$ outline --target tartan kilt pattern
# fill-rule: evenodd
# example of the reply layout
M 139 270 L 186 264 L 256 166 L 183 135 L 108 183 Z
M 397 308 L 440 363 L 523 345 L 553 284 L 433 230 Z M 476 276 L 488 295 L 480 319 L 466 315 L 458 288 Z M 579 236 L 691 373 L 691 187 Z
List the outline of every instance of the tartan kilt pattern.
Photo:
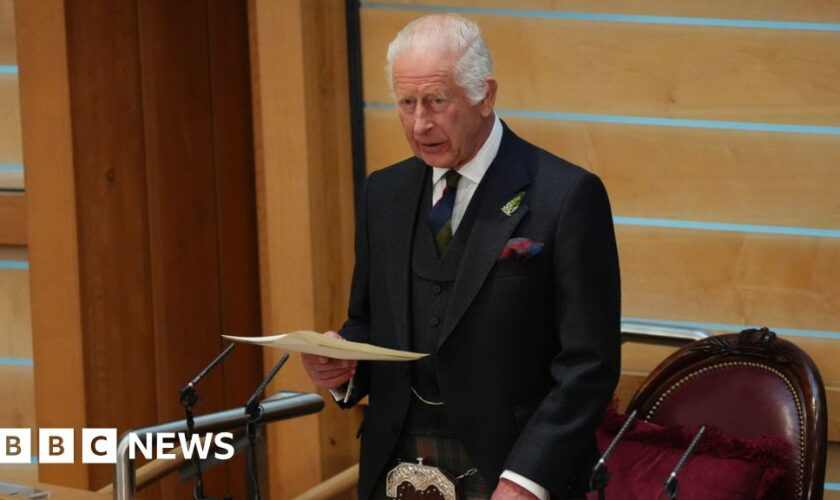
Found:
M 463 447 L 457 439 L 444 437 L 407 435 L 401 438 L 394 456 L 400 461 L 416 463 L 418 458 L 424 458 L 424 464 L 438 467 L 457 477 L 473 468 L 473 464 Z M 485 500 L 491 497 L 492 492 L 489 483 L 477 472 L 469 476 L 462 478 L 459 482 L 468 500 Z M 385 481 L 387 471 L 382 476 L 375 489 L 373 499 L 388 499 L 385 495 Z

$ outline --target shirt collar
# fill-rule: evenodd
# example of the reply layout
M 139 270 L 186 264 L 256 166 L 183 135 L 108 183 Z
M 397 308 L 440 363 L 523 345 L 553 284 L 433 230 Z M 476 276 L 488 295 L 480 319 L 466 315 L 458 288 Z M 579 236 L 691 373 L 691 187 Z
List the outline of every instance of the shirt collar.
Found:
M 474 157 L 457 170 L 464 177 L 476 184 L 480 182 L 490 165 L 497 155 L 501 142 L 503 130 L 500 120 L 494 113 L 494 123 L 490 134 Z M 450 168 L 444 168 L 433 167 L 433 185 L 439 181 Z

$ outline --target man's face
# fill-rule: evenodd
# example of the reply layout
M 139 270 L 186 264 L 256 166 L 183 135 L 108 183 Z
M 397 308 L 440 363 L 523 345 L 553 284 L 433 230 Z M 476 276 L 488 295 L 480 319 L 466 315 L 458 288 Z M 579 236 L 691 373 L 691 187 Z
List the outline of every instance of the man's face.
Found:
M 477 104 L 471 104 L 464 90 L 456 83 L 453 73 L 453 67 L 456 60 L 451 54 L 408 50 L 395 60 L 393 66 L 393 80 L 398 112 L 408 143 L 415 154 L 430 166 L 457 169 L 475 156 L 492 128 L 493 120 L 493 108 L 496 84 L 493 80 L 488 81 L 488 95 Z

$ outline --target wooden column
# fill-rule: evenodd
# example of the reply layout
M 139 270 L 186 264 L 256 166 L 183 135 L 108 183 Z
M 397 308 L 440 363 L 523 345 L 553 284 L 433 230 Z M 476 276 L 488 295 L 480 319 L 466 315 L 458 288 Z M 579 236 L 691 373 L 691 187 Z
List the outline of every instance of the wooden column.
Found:
M 177 391 L 223 347 L 220 333 L 250 334 L 260 330 L 259 287 L 246 5 L 208 0 L 172 3 L 161 0 L 103 0 L 83 2 L 15 2 L 18 32 L 30 254 L 37 417 L 38 427 L 116 427 L 121 430 L 184 417 Z M 241 404 L 260 379 L 260 352 L 242 346 L 199 386 L 202 413 Z M 112 480 L 112 466 L 88 466 L 77 464 L 39 467 L 41 481 L 94 489 Z M 222 467 L 207 474 L 206 493 L 218 496 L 228 492 L 244 496 L 243 465 L 239 459 L 230 467 Z M 171 479 L 150 495 L 165 498 L 187 498 L 190 488 Z
M 249 7 L 258 197 L 263 324 L 265 333 L 276 333 L 298 329 L 338 329 L 345 318 L 353 251 L 353 202 L 347 78 L 347 53 L 343 2 L 324 0 L 296 0 L 292 1 L 250 0 Z M 342 412 L 329 401 L 329 393 L 322 392 L 329 402 L 322 414 L 277 425 L 269 431 L 270 498 L 290 498 L 356 462 L 359 448 L 355 437 L 361 411 Z M 314 390 L 298 359 L 295 355 L 274 386 L 302 390 Z M 273 365 L 280 353 L 265 352 L 265 367 Z
M 54 0 L 41 2 L 15 2 L 15 16 L 20 72 L 22 131 L 25 159 L 32 167 L 27 173 L 27 206 L 31 298 L 37 423 L 44 427 L 84 427 L 88 418 L 83 346 L 78 227 L 75 185 L 64 3 Z M 59 467 L 44 467 L 40 473 L 42 480 L 77 487 L 87 487 L 90 481 L 90 467 L 81 464 L 78 453 L 76 463 Z M 57 332 L 52 335 L 37 332 Z

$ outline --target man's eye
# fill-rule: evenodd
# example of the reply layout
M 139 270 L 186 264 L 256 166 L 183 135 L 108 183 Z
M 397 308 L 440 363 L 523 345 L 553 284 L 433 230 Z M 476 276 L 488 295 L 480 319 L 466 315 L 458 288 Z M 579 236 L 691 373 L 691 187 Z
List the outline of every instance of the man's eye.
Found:
M 440 97 L 434 97 L 429 101 L 432 109 L 437 112 L 443 110 L 446 106 L 448 102 L 446 98 Z
M 399 105 L 403 107 L 410 107 L 414 105 L 416 101 L 412 98 L 404 98 L 399 100 Z

